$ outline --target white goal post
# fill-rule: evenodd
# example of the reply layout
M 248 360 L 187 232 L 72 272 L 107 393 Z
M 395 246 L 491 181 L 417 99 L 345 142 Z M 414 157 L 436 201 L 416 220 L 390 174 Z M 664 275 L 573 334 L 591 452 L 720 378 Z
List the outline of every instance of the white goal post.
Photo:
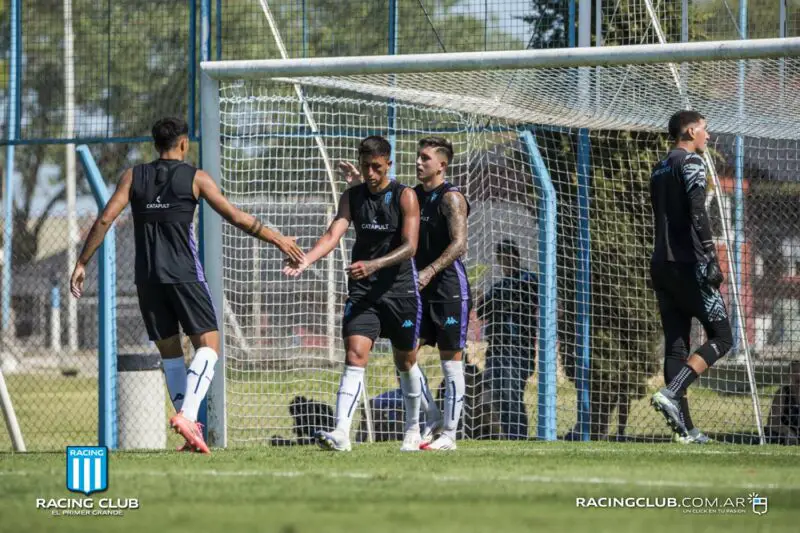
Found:
M 647 410 L 644 391 L 657 386 L 662 355 L 654 298 L 645 275 L 650 251 L 646 180 L 655 157 L 663 153 L 667 118 L 688 102 L 707 117 L 713 134 L 742 136 L 753 140 L 800 139 L 800 38 L 471 53 L 201 62 L 202 163 L 232 201 L 298 240 L 306 250 L 323 231 L 334 211 L 329 162 L 320 160 L 320 142 L 332 160 L 353 159 L 358 139 L 370 134 L 389 134 L 386 116 L 390 100 L 398 148 L 395 157 L 398 179 L 413 185 L 410 171 L 416 139 L 433 133 L 450 137 L 458 152 L 451 174 L 473 204 L 467 261 L 475 294 L 484 294 L 504 275 L 493 262 L 494 245 L 509 237 L 517 243 L 524 266 L 538 276 L 539 304 L 536 317 L 536 387 L 525 389 L 531 436 L 550 440 L 589 420 L 593 436 L 631 428 L 638 439 L 668 439 L 664 425 Z M 208 397 L 209 442 L 215 446 L 263 444 L 275 433 L 289 437 L 293 430 L 288 404 L 300 397 L 332 405 L 343 355 L 337 329 L 344 297 L 344 274 L 333 260 L 322 260 L 298 282 L 282 279 L 278 252 L 256 248 L 209 209 L 202 212 L 206 276 L 217 309 L 235 314 L 248 348 L 226 341 L 226 320 L 222 320 L 220 363 Z M 762 412 L 768 408 L 768 392 L 759 391 L 750 354 L 745 352 L 742 368 L 722 360 L 697 397 L 695 422 L 720 434 L 763 441 Z M 463 420 L 465 431 L 477 438 L 498 436 L 492 424 L 512 393 L 493 390 L 488 376 Z M 589 149 L 591 247 L 577 233 L 581 192 L 572 179 L 581 167 L 572 152 Z M 487 358 L 485 320 L 476 317 L 470 331 L 469 353 L 483 372 Z M 377 394 L 393 386 L 393 371 L 378 358 L 376 374 L 367 390 Z M 732 298 L 727 302 L 737 320 L 746 322 L 748 310 Z M 589 338 L 578 338 L 572 325 L 582 319 L 591 325 Z M 435 358 L 423 358 L 429 379 L 437 373 Z M 555 234 L 548 233 L 544 215 L 552 215 Z M 717 144 L 717 162 L 726 160 L 725 149 Z M 331 335 L 336 335 L 336 351 L 331 358 Z M 551 188 L 555 207 L 545 201 Z M 724 250 L 733 250 L 736 243 L 725 241 Z M 592 282 L 582 283 L 581 267 Z M 589 311 L 574 302 L 589 302 Z M 676 66 L 681 86 L 676 89 Z

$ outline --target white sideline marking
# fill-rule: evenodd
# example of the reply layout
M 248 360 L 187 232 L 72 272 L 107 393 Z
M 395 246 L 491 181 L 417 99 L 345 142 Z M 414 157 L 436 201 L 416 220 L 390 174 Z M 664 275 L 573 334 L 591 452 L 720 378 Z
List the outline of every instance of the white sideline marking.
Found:
M 558 484 L 602 485 L 628 485 L 641 487 L 708 488 L 729 488 L 762 490 L 766 489 L 779 490 L 800 490 L 800 485 L 743 483 L 723 485 L 719 483 L 660 480 L 632 480 L 621 478 L 550 476 L 534 475 L 508 476 L 495 476 L 491 477 L 454 475 L 399 475 L 392 475 L 391 480 L 407 480 L 432 481 L 445 483 L 460 482 L 473 484 L 491 482 Z M 232 471 L 206 470 L 189 470 L 178 473 L 145 470 L 139 471 L 127 470 L 113 473 L 115 477 L 260 477 L 287 478 L 312 477 L 343 478 L 369 480 L 387 480 L 386 475 L 363 472 L 314 472 L 292 471 L 262 471 L 254 470 Z M 22 471 L 0 472 L 0 476 L 33 476 L 54 475 L 54 472 Z
M 659 443 L 664 446 L 650 450 L 643 450 L 639 448 L 628 450 L 621 448 L 601 448 L 583 447 L 579 444 L 573 448 L 549 448 L 545 447 L 525 449 L 524 451 L 518 448 L 513 449 L 514 453 L 542 455 L 557 454 L 574 454 L 579 455 L 583 453 L 592 454 L 606 454 L 639 455 L 647 453 L 662 455 L 733 455 L 737 454 L 744 455 L 800 457 L 800 454 L 786 453 L 776 453 L 772 451 L 753 451 L 740 449 L 732 450 L 725 450 L 716 448 L 727 446 L 726 444 L 700 445 L 687 445 L 675 443 Z M 458 448 L 458 454 L 468 453 L 476 451 L 483 452 L 503 453 L 504 449 L 497 447 L 478 447 Z M 708 449 L 710 446 L 715 449 Z

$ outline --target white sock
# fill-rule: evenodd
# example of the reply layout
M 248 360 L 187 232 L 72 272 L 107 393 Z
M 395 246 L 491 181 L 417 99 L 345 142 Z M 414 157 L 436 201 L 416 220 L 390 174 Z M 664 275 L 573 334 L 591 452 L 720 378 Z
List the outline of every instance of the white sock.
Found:
M 441 413 L 429 387 L 427 377 L 422 373 L 420 368 L 421 375 L 420 382 L 422 394 L 420 402 L 420 410 L 426 414 L 426 425 L 430 425 L 434 421 L 441 419 Z
M 208 347 L 200 347 L 196 352 L 187 372 L 186 385 L 186 393 L 182 408 L 183 414 L 188 420 L 196 421 L 199 407 L 201 402 L 205 397 L 211 382 L 214 376 L 214 367 L 219 357 L 214 350 Z
M 162 358 L 163 369 L 168 390 L 171 400 L 176 412 L 180 411 L 186 394 L 187 372 L 183 356 L 174 358 Z
M 422 383 L 424 378 L 419 366 L 415 363 L 408 372 L 401 371 L 399 372 L 405 410 L 405 431 L 411 430 L 414 426 L 419 426 L 419 416 L 422 391 Z
M 444 422 L 444 432 L 455 441 L 457 428 L 461 417 L 461 412 L 463 405 L 463 397 L 465 393 L 465 381 L 462 361 L 449 360 L 445 360 L 440 363 L 443 370 L 445 385 Z
M 336 431 L 343 431 L 349 438 L 352 421 L 363 389 L 363 382 L 365 374 L 365 368 L 346 365 L 342 374 L 336 400 Z

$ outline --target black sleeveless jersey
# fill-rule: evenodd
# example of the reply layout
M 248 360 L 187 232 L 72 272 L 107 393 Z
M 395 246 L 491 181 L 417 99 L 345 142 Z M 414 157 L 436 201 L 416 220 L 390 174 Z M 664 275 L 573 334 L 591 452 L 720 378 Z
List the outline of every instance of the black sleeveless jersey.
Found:
M 420 206 L 421 216 L 419 242 L 415 259 L 417 268 L 421 270 L 427 267 L 437 259 L 451 243 L 448 221 L 441 211 L 442 199 L 447 192 L 454 191 L 458 192 L 457 188 L 448 182 L 444 183 L 430 192 L 426 192 L 421 184 L 414 187 Z M 470 296 L 470 289 L 466 272 L 460 257 L 446 268 L 436 274 L 430 282 L 421 292 L 422 297 L 429 301 L 441 301 L 468 300 Z
M 402 239 L 402 231 L 403 217 L 400 205 L 401 194 L 407 187 L 393 180 L 384 190 L 376 194 L 370 192 L 365 183 L 348 189 L 350 212 L 356 236 L 351 255 L 352 262 L 375 259 L 383 256 L 400 246 Z M 348 279 L 348 289 L 351 300 L 366 300 L 377 301 L 384 295 L 411 297 L 417 294 L 416 270 L 412 258 L 393 266 L 379 270 L 367 278 L 360 280 Z
M 147 164 L 134 166 L 130 197 L 134 224 L 136 253 L 135 268 L 135 280 L 137 284 L 156 283 L 176 283 L 205 281 L 204 273 L 199 260 L 197 245 L 194 235 L 193 219 L 197 202 L 193 194 L 193 184 L 196 168 L 181 161 L 160 159 Z

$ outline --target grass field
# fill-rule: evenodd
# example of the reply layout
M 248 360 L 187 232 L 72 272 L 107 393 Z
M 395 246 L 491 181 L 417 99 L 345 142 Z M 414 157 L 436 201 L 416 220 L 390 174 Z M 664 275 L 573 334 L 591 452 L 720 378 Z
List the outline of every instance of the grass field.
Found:
M 211 457 L 175 453 L 113 453 L 109 461 L 109 490 L 91 497 L 139 498 L 140 509 L 125 511 L 123 516 L 52 516 L 49 510 L 35 510 L 35 498 L 83 497 L 65 490 L 65 453 L 0 454 L 0 531 L 27 532 L 203 531 L 350 532 L 423 531 L 448 532 L 496 531 L 648 531 L 796 531 L 800 518 L 800 450 L 793 448 L 712 445 L 702 448 L 668 444 L 466 442 L 453 454 L 400 454 L 397 443 L 359 446 L 350 454 L 332 454 L 309 447 L 218 450 Z M 700 503 L 692 513 L 676 508 L 609 509 L 576 507 L 576 498 L 624 497 L 677 498 L 719 498 L 715 514 L 708 514 L 708 506 Z M 726 498 L 746 498 L 753 491 L 769 499 L 767 515 L 755 515 L 747 502 L 739 514 L 721 513 Z
M 95 377 L 66 377 L 53 371 L 49 374 L 16 374 L 5 376 L 28 450 L 33 451 L 49 451 L 61 449 L 67 444 L 96 444 L 97 426 L 97 382 Z M 270 372 L 256 370 L 227 372 L 228 416 L 228 434 L 231 442 L 237 445 L 265 445 L 274 433 L 291 438 L 293 421 L 287 408 L 295 395 L 302 395 L 333 405 L 340 374 L 339 368 L 320 368 L 315 370 L 296 369 Z M 724 433 L 755 433 L 751 398 L 748 394 L 724 395 L 694 385 L 688 392 L 695 424 L 721 440 Z M 649 406 L 649 395 L 632 402 L 628 424 L 628 435 L 668 439 L 666 424 Z M 576 394 L 574 386 L 561 375 L 557 381 L 557 434 L 562 437 L 576 422 Z M 373 396 L 398 386 L 391 357 L 373 357 L 367 375 L 367 391 Z M 531 434 L 535 435 L 538 404 L 537 375 L 533 375 L 527 386 L 525 400 L 531 424 Z M 442 378 L 437 355 L 430 350 L 422 352 L 420 358 L 432 386 L 437 387 Z M 762 387 L 760 393 L 762 414 L 768 413 L 775 387 Z M 7 432 L 0 430 L 0 452 L 13 449 Z M 616 418 L 612 417 L 608 434 L 617 434 Z M 663 382 L 650 382 L 649 393 L 654 392 Z M 169 417 L 172 409 L 165 392 L 166 413 Z M 169 436 L 169 446 L 173 447 L 180 442 Z M 353 426 L 358 427 L 361 414 L 359 409 Z

